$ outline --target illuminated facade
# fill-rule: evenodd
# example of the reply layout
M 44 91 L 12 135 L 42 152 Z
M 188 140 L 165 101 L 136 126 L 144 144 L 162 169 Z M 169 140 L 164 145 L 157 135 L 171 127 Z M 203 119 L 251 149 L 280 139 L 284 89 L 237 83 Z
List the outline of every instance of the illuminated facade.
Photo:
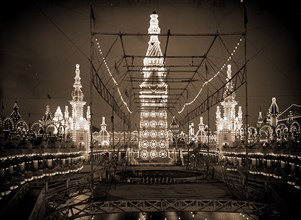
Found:
M 281 145 L 285 142 L 288 141 L 292 143 L 291 141 L 295 142 L 299 142 L 301 135 L 300 136 L 301 130 L 301 106 L 296 104 L 292 104 L 286 109 L 282 112 L 280 112 L 278 105 L 276 101 L 276 97 L 272 97 L 272 101 L 268 110 L 264 118 L 261 111 L 259 114 L 256 127 L 252 126 L 248 126 L 248 138 L 250 143 L 255 144 L 259 142 L 264 143 L 265 146 L 271 146 L 276 147 Z M 293 144 L 296 145 L 296 143 Z
M 101 130 L 98 132 L 94 132 L 93 135 L 93 143 L 96 142 L 102 147 L 107 146 L 111 145 L 110 144 L 110 135 L 108 131 L 107 130 L 107 124 L 105 122 L 105 117 L 102 117 L 102 119 Z
M 224 101 L 221 102 L 223 112 L 223 116 L 222 118 L 220 106 L 217 106 L 216 116 L 217 138 L 217 144 L 220 146 L 225 146 L 223 145 L 231 146 L 235 140 L 235 137 L 242 135 L 242 110 L 240 105 L 239 107 L 237 117 L 236 114 L 236 105 L 239 103 L 235 99 L 235 92 L 233 92 L 233 84 L 231 80 L 232 76 L 231 75 L 232 71 L 231 70 L 231 66 L 230 63 L 227 67 L 227 79 L 226 77 L 227 82 L 225 91 L 223 95 Z
M 167 127 L 167 112 L 168 86 L 165 82 L 166 72 L 164 65 L 164 60 L 160 46 L 158 35 L 160 32 L 159 23 L 157 14 L 154 13 L 150 15 L 150 25 L 148 32 L 150 35 L 150 39 L 148 43 L 148 47 L 144 61 L 144 66 L 142 70 L 143 81 L 140 85 L 140 96 L 139 96 L 141 104 L 139 141 L 139 151 L 138 160 L 142 162 L 151 162 L 168 163 L 170 160 L 168 151 L 169 147 Z
M 75 77 L 75 81 L 73 85 L 74 89 L 71 94 L 72 98 L 72 100 L 68 102 L 71 104 L 72 108 L 72 114 L 70 118 L 69 119 L 70 127 L 69 129 L 72 137 L 72 141 L 78 146 L 83 147 L 85 147 L 87 153 L 89 152 L 90 142 L 90 106 L 87 107 L 86 115 L 86 119 L 84 116 L 84 106 L 86 103 L 83 99 L 84 95 L 81 89 L 82 88 L 81 81 L 80 73 L 79 64 L 76 64 Z M 67 110 L 66 115 L 68 111 L 69 110 Z

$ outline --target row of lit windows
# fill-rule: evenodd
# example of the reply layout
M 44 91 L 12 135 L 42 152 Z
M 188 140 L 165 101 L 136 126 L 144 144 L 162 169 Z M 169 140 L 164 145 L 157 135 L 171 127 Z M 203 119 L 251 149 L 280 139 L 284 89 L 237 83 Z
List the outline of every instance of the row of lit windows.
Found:
M 165 158 L 167 157 L 167 151 L 164 150 L 158 151 L 153 150 L 149 151 L 145 150 L 142 150 L 140 154 L 141 158 L 146 159 L 149 157 L 154 158 L 158 157 Z
M 154 130 L 150 131 L 150 132 L 146 130 L 145 131 L 141 131 L 140 133 L 143 139 L 144 138 L 148 138 L 150 136 L 152 138 L 157 138 L 155 137 L 163 138 L 167 137 L 167 132 L 163 130 L 158 131 L 158 132 Z
M 153 111 L 147 112 L 149 111 L 144 111 L 142 112 L 141 113 L 141 117 L 146 117 L 144 118 L 151 117 L 159 117 L 163 118 L 167 116 L 167 112 L 165 111 L 157 111 L 159 112 L 155 111 Z
M 146 140 L 145 140 L 141 142 L 140 143 L 140 147 L 146 148 L 150 147 L 154 148 L 158 147 L 165 148 L 166 146 L 167 145 L 165 140 L 158 141 L 154 140 L 151 140 L 150 142 Z
M 147 121 L 141 120 L 140 125 L 141 128 L 146 128 L 150 127 L 154 128 L 158 126 L 162 128 L 167 128 L 167 124 L 166 120 L 165 122 L 161 120 L 159 121 L 151 120 L 153 121 Z

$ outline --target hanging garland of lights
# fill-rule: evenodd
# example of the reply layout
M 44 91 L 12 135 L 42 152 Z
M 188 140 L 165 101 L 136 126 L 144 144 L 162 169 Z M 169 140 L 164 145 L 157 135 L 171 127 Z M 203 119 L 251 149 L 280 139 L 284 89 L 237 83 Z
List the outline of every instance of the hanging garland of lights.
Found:
M 238 48 L 241 42 L 242 42 L 242 38 L 241 37 L 232 51 L 226 62 L 225 62 L 217 73 L 212 77 L 208 80 L 204 82 L 202 86 L 199 91 L 195 97 L 192 101 L 188 102 L 185 103 L 182 108 L 178 113 L 180 114 L 184 111 L 185 107 L 191 105 L 193 103 L 194 103 L 201 93 L 204 87 L 206 86 L 215 78 L 220 74 L 232 58 L 232 57 Z
M 117 82 L 113 76 L 113 75 L 110 70 L 105 58 L 103 55 L 102 49 L 101 49 L 99 41 L 96 37 L 95 39 L 96 43 L 98 48 L 98 50 L 101 56 L 102 56 L 103 62 L 104 63 L 107 70 L 107 71 L 111 77 L 111 80 L 112 78 L 114 84 L 116 87 L 121 100 L 122 100 L 122 101 L 126 108 L 129 113 L 133 113 L 132 112 L 129 108 L 127 103 L 125 101 L 121 93 Z

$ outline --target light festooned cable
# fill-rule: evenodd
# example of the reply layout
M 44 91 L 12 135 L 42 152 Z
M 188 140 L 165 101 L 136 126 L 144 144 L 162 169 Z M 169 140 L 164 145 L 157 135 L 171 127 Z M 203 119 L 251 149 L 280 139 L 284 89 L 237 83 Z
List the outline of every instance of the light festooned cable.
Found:
M 131 113 L 133 112 L 129 109 L 129 108 L 127 103 L 125 101 L 121 93 L 117 82 L 113 76 L 111 72 L 104 56 L 103 55 L 102 49 L 101 49 L 99 41 L 96 37 L 95 39 L 97 45 L 98 49 L 98 50 L 101 56 L 102 56 L 103 62 L 104 63 L 107 70 L 107 71 L 111 77 L 111 80 L 112 78 L 114 84 L 117 89 L 118 95 L 119 93 L 120 98 L 125 106 L 128 112 Z
M 183 107 L 178 113 L 180 114 L 184 111 L 185 107 L 190 105 L 194 103 L 201 93 L 204 87 L 220 74 L 227 65 L 232 58 L 232 57 L 238 48 L 241 42 L 242 42 L 242 38 L 240 38 L 236 45 L 229 56 L 225 63 L 222 66 L 218 72 L 212 77 L 203 83 L 199 91 L 193 100 L 189 102 L 186 102 Z

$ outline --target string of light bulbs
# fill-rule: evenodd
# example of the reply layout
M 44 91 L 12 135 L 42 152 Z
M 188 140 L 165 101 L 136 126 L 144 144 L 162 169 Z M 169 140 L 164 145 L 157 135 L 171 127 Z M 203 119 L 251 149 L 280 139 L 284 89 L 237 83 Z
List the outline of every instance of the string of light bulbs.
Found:
M 129 108 L 127 103 L 125 101 L 121 93 L 117 82 L 113 76 L 113 74 L 111 72 L 109 67 L 103 54 L 102 50 L 100 46 L 99 40 L 96 37 L 95 39 L 96 43 L 98 48 L 98 50 L 101 56 L 102 56 L 103 62 L 104 63 L 107 70 L 107 71 L 111 77 L 111 80 L 112 78 L 114 84 L 117 89 L 118 95 L 119 93 L 120 98 L 125 106 L 128 112 L 131 114 L 132 112 Z
M 239 46 L 242 41 L 242 37 L 241 37 L 234 48 L 226 61 L 222 66 L 218 72 L 212 77 L 208 80 L 203 83 L 199 91 L 193 100 L 189 102 L 184 103 L 184 104 L 182 108 L 178 113 L 180 114 L 184 111 L 185 107 L 190 105 L 194 103 L 201 93 L 204 87 L 208 85 L 208 83 L 209 83 L 220 74 L 227 65 L 232 58 L 235 53 L 237 50 Z

